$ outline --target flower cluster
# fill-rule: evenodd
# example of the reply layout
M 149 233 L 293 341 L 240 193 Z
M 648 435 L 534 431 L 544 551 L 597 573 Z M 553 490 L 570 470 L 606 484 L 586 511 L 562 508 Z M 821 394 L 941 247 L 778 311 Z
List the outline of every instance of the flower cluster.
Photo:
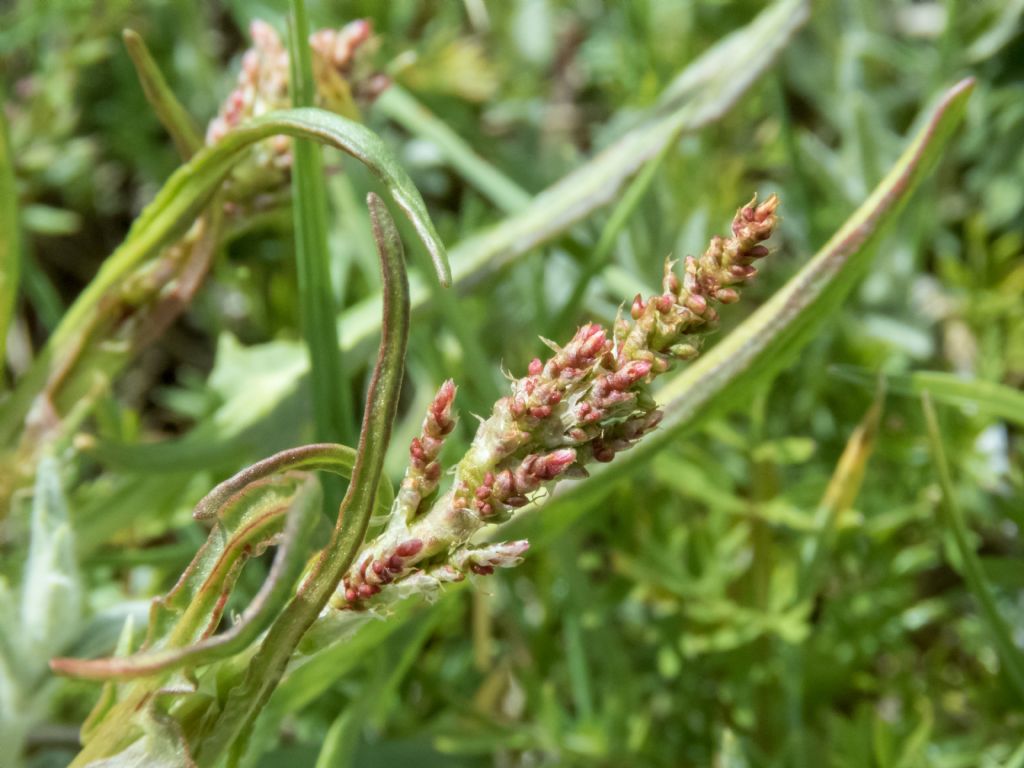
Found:
M 372 102 L 389 84 L 387 77 L 370 69 L 369 58 L 375 46 L 371 22 L 357 19 L 338 30 L 319 30 L 310 36 L 317 106 L 354 119 L 359 117 L 359 105 Z M 233 128 L 251 119 L 275 110 L 291 107 L 289 88 L 289 53 L 274 28 L 262 20 L 254 20 L 249 28 L 254 46 L 244 53 L 236 86 L 207 128 L 206 141 L 212 145 Z M 283 183 L 292 164 L 291 139 L 286 136 L 276 136 L 259 143 L 253 150 L 251 158 L 232 174 L 232 184 L 252 194 L 252 189 L 267 189 Z M 232 198 L 242 197 L 237 190 Z
M 527 375 L 512 382 L 510 394 L 497 401 L 489 418 L 481 423 L 465 456 L 455 467 L 451 489 L 434 499 L 442 472 L 438 458 L 445 439 L 455 427 L 451 409 L 456 392 L 453 382 L 444 383 L 430 406 L 420 435 L 411 442 L 409 467 L 385 531 L 364 545 L 333 601 L 336 608 L 365 609 L 390 601 L 385 587 L 413 580 L 419 590 L 464 578 L 466 573 L 487 574 L 519 563 L 529 544 L 523 540 L 475 548 L 469 545 L 471 537 L 485 525 L 501 522 L 558 479 L 586 475 L 586 464 L 610 461 L 658 426 L 662 416 L 650 391 L 651 382 L 675 361 L 692 359 L 699 351 L 699 334 L 714 327 L 718 319 L 714 303 L 730 304 L 738 299 L 736 287 L 757 273 L 753 263 L 769 253 L 763 244 L 777 224 L 775 195 L 758 205 L 756 198 L 736 213 L 730 238 L 715 237 L 701 258 L 687 257 L 680 277 L 672 260 L 666 262 L 661 293 L 644 299 L 639 295 L 633 300 L 629 320 L 620 316 L 611 335 L 599 324 L 584 324 L 563 348 L 549 342 L 554 354 L 546 360 L 536 359 L 529 364 Z

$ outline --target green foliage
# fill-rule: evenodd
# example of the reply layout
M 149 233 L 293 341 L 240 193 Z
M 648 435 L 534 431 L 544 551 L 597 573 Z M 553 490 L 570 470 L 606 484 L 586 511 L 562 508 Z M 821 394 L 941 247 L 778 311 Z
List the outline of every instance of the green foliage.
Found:
M 0 365 L 0 582 L 0 752 L 15 765 L 530 765 L 1010 767 L 1023 765 L 1021 701 L 1024 319 L 1021 2 L 712 2 L 308 3 L 310 27 L 330 29 L 367 15 L 376 35 L 336 96 L 362 113 L 329 114 L 298 87 L 293 109 L 256 118 L 206 146 L 201 129 L 235 82 L 248 23 L 262 17 L 283 32 L 295 3 L 55 3 L 0 10 L 4 141 L 0 146 Z M 383 536 L 411 441 L 443 380 L 459 384 L 459 419 L 439 458 L 453 466 L 493 404 L 551 338 L 563 343 L 582 322 L 610 324 L 636 293 L 652 293 L 665 255 L 697 254 L 752 192 L 780 194 L 783 224 L 742 303 L 727 309 L 703 356 L 659 378 L 661 428 L 585 480 L 564 483 L 485 536 L 490 542 L 527 537 L 532 547 L 517 569 L 401 593 L 375 611 L 339 610 L 336 588 L 365 539 Z M 293 165 L 261 177 L 251 159 L 286 134 Z M 394 81 L 371 105 L 359 99 L 368 71 Z M 325 477 L 353 478 L 339 513 Z M 239 189 L 270 177 L 284 181 L 240 202 Z M 365 420 L 358 448 L 306 442 L 353 439 L 360 412 Z M 291 82 L 310 84 L 317 71 L 302 60 Z M 379 197 L 380 192 L 402 211 L 397 230 Z M 407 293 L 399 235 L 412 257 Z M 289 49 L 306 54 L 300 22 Z M 53 676 L 52 668 L 106 684 Z

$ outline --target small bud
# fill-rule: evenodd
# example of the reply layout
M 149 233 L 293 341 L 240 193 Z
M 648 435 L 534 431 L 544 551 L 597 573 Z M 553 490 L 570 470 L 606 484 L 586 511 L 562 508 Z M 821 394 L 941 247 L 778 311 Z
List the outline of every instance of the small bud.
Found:
M 739 296 L 738 292 L 730 288 L 723 288 L 715 291 L 715 298 L 723 304 L 729 304 L 737 302 L 739 300 Z
M 423 548 L 423 541 L 420 539 L 410 539 L 403 542 L 396 547 L 395 552 L 399 557 L 412 557 L 418 554 Z
M 707 301 L 701 294 L 689 294 L 685 301 L 685 306 L 697 315 L 701 315 L 707 310 Z
M 441 437 L 450 433 L 455 425 L 451 412 L 457 389 L 453 381 L 449 379 L 442 384 L 429 408 L 427 420 L 424 425 L 424 431 L 429 434 L 432 430 L 438 432 L 432 437 Z M 428 428 L 432 426 L 436 426 L 436 431 Z
M 531 469 L 533 475 L 542 481 L 552 479 L 560 474 L 571 464 L 576 461 L 576 452 L 572 449 L 559 449 L 533 462 Z
M 699 354 L 699 350 L 697 346 L 691 343 L 680 343 L 671 346 L 668 351 L 675 358 L 681 360 L 689 360 L 694 358 Z
M 604 328 L 595 322 L 582 327 L 577 333 L 576 339 L 579 339 L 579 354 L 583 359 L 588 360 L 592 359 L 602 352 L 607 340 Z
M 682 286 L 678 276 L 674 273 L 673 269 L 676 262 L 671 259 L 666 259 L 664 268 L 663 283 L 663 289 L 666 294 L 671 294 L 679 296 Z
M 358 588 L 358 593 L 359 597 L 365 599 L 371 597 L 380 592 L 380 588 L 374 585 L 363 583 Z
M 543 362 L 538 358 L 534 358 L 529 364 L 528 369 L 528 373 L 533 376 L 538 375 L 543 371 Z
M 630 312 L 634 320 L 638 320 L 642 315 L 646 306 L 639 292 L 635 297 L 632 304 Z

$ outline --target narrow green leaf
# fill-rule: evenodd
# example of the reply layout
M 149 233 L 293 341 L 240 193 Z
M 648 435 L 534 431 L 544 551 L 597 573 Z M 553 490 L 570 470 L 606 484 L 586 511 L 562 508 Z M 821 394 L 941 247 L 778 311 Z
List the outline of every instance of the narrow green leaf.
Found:
M 8 332 L 15 308 L 19 277 L 20 255 L 18 210 L 13 157 L 11 153 L 5 117 L 0 110 L 0 381 L 4 379 L 3 372 L 6 356 L 6 343 Z
M 936 371 L 921 371 L 908 374 L 890 374 L 886 376 L 887 384 L 893 393 L 917 397 L 926 392 L 937 402 L 951 405 L 970 406 L 981 413 L 1016 424 L 1024 426 L 1024 393 L 1011 387 L 993 382 L 965 378 L 955 374 Z M 868 384 L 877 376 L 869 371 L 846 366 L 833 369 L 839 376 L 859 384 Z
M 928 432 L 929 441 L 942 492 L 942 521 L 951 535 L 960 559 L 960 570 L 968 588 L 977 601 L 984 621 L 998 652 L 1006 678 L 1022 702 L 1024 702 L 1024 654 L 1014 641 L 1011 630 L 1000 614 L 992 590 L 976 552 L 970 543 L 967 525 L 957 502 L 937 420 L 929 395 L 925 392 L 922 396 L 922 405 Z
M 818 589 L 826 558 L 831 552 L 839 517 L 851 508 L 860 491 L 868 461 L 874 449 L 883 409 L 885 389 L 879 384 L 874 401 L 848 440 L 834 471 L 815 515 L 816 530 L 803 546 L 801 556 L 803 566 L 798 585 L 798 591 L 801 598 L 811 598 Z
M 739 393 L 789 363 L 812 336 L 823 319 L 833 313 L 870 264 L 871 247 L 885 224 L 892 220 L 923 177 L 931 170 L 947 141 L 961 121 L 974 83 L 973 78 L 960 82 L 946 94 L 896 164 L 870 196 L 802 270 L 723 341 L 676 376 L 658 395 L 666 405 L 666 419 L 644 453 L 655 450 L 694 422 L 696 416 L 740 402 Z
M 411 133 L 432 143 L 450 163 L 459 174 L 494 204 L 505 212 L 514 213 L 524 208 L 530 201 L 530 195 L 498 169 L 477 153 L 443 121 L 421 104 L 398 84 L 393 84 L 374 102 L 374 109 L 386 115 Z
M 96 728 L 117 701 L 117 684 L 112 681 L 104 684 L 98 700 L 81 727 L 80 736 L 83 743 L 87 743 L 90 739 Z M 134 645 L 134 618 L 130 613 L 125 620 L 118 637 L 114 652 L 115 658 L 129 655 Z
M 122 34 L 125 45 L 133 64 L 147 100 L 174 143 L 179 155 L 185 160 L 190 159 L 203 145 L 201 135 L 191 116 L 179 101 L 170 88 L 141 36 L 132 29 L 125 29 Z
M 196 505 L 193 515 L 196 519 L 210 519 L 234 496 L 252 483 L 277 474 L 298 470 L 309 471 L 328 471 L 347 479 L 351 477 L 356 460 L 356 451 L 348 446 L 333 444 L 313 444 L 283 451 L 248 467 L 217 486 Z M 377 490 L 378 497 L 376 507 L 382 515 L 390 509 L 395 494 L 388 479 L 382 477 Z
M 309 140 L 294 139 L 292 168 L 293 210 L 301 327 L 310 353 L 311 385 L 315 436 L 320 441 L 353 442 L 354 432 L 350 391 L 339 348 L 337 310 L 330 272 L 327 232 L 327 207 L 322 157 L 319 145 Z M 314 107 L 315 86 L 313 80 L 308 18 L 303 0 L 292 0 L 289 24 L 289 54 L 291 91 L 294 107 Z M 327 497 L 335 504 L 340 496 L 328 487 Z

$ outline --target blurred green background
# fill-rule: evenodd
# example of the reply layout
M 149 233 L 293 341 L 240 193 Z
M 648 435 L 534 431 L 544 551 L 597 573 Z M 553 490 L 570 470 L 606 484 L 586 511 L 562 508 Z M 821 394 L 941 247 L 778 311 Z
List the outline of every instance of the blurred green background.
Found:
M 999 767 L 1024 766 L 1024 711 L 943 523 L 938 477 L 917 394 L 923 370 L 1019 389 L 1024 382 L 1024 3 L 1019 0 L 814 2 L 811 19 L 777 61 L 721 120 L 676 142 L 655 166 L 652 183 L 603 264 L 587 266 L 610 210 L 599 210 L 565 237 L 428 304 L 413 325 L 404 413 L 397 428 L 389 467 L 396 481 L 426 400 L 449 375 L 460 384 L 461 430 L 446 456 L 457 457 L 504 386 L 503 367 L 519 375 L 547 338 L 562 340 L 583 320 L 612 321 L 619 303 L 656 288 L 664 256 L 698 253 L 754 192 L 780 194 L 784 221 L 773 253 L 739 305 L 723 310 L 722 336 L 797 270 L 880 181 L 933 97 L 967 73 L 979 78 L 965 126 L 877 249 L 871 271 L 786 370 L 727 416 L 708 421 L 584 509 L 555 508 L 523 526 L 535 543 L 525 564 L 381 625 L 339 664 L 338 681 L 285 717 L 259 766 L 314 765 L 326 737 L 335 745 L 329 765 Z M 635 122 L 690 60 L 762 9 L 756 1 L 309 2 L 314 28 L 371 18 L 379 41 L 377 64 L 480 155 L 506 195 L 484 194 L 413 121 L 401 121 L 381 103 L 365 112 L 366 124 L 383 135 L 421 189 L 445 242 L 452 245 L 520 203 L 514 184 L 532 195 L 558 180 Z M 179 161 L 173 146 L 148 107 L 119 36 L 125 26 L 142 33 L 179 98 L 203 126 L 233 86 L 250 21 L 261 17 L 283 30 L 284 2 L 18 0 L 0 12 L 4 109 L 16 172 L 23 250 L 21 297 L 7 363 L 15 377 Z M 211 444 L 213 459 L 143 468 L 111 458 L 81 466 L 70 497 L 90 624 L 77 647 L 108 648 L 124 615 L 171 584 L 203 538 L 188 512 L 205 490 L 238 467 L 313 435 L 304 391 L 277 399 L 274 377 L 302 347 L 292 239 L 286 223 L 234 239 L 187 312 L 123 374 L 85 429 L 103 439 L 146 442 L 186 435 Z M 979 386 L 957 396 L 936 392 L 945 453 L 989 590 L 1019 652 L 1024 654 L 1023 414 L 1008 418 Z M 349 307 L 377 291 L 376 267 L 361 198 L 372 185 L 364 170 L 327 153 L 332 269 L 338 301 Z M 800 557 L 821 526 L 816 513 L 843 450 L 874 399 L 880 372 L 888 376 L 884 410 L 859 496 L 840 514 L 811 595 L 795 586 Z M 63 681 L 34 716 L 28 743 L 31 765 L 63 765 L 99 688 Z M 217 453 L 226 425 L 219 407 L 234 396 L 247 405 L 245 439 Z M 253 568 L 243 574 L 239 605 L 258 588 L 261 575 Z M 3 545 L 9 577 L 21 545 L 17 529 Z M 351 370 L 352 400 L 360 403 L 364 370 Z

